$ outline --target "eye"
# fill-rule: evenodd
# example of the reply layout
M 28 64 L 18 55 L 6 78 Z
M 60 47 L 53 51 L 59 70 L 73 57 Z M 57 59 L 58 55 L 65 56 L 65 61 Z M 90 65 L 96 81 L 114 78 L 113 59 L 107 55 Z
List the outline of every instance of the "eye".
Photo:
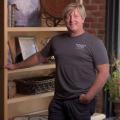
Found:
M 70 18 L 70 16 L 68 14 L 65 18 L 66 20 Z
M 79 18 L 79 15 L 74 15 L 75 18 Z

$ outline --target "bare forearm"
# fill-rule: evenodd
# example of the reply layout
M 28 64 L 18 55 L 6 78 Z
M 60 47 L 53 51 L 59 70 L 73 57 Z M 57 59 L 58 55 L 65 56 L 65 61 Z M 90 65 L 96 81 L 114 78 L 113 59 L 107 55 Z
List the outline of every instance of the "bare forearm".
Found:
M 39 63 L 38 59 L 36 55 L 34 55 L 25 60 L 19 63 L 13 64 L 15 65 L 15 69 L 26 68 L 26 67 L 30 67 Z
M 10 69 L 11 70 L 24 68 L 33 66 L 34 65 L 38 64 L 42 62 L 46 61 L 46 57 L 45 59 L 41 54 L 37 53 L 38 54 L 35 54 L 23 61 L 19 63 L 7 65 L 6 68 Z
M 85 103 L 85 104 L 90 102 L 95 96 L 103 87 L 106 82 L 109 75 L 109 65 L 107 64 L 102 64 L 104 65 L 99 65 L 98 68 L 98 73 L 96 77 L 96 79 L 91 87 L 86 94 L 82 94 L 80 97 L 80 101 L 83 103 Z
M 87 94 L 86 95 L 92 99 L 92 97 L 93 99 L 95 95 L 102 89 L 106 82 L 109 75 L 109 72 L 105 72 L 101 73 L 98 73 L 98 74 L 95 81 L 92 86 L 89 90 Z

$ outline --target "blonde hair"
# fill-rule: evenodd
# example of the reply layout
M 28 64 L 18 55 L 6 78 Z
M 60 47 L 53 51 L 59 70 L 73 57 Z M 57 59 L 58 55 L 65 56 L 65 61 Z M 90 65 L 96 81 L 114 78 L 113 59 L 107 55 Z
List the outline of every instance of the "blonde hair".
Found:
M 65 8 L 63 12 L 63 18 L 65 19 L 67 14 L 71 11 L 76 10 L 74 9 L 78 9 L 83 20 L 84 19 L 86 18 L 86 13 L 85 8 L 83 4 L 73 3 L 69 3 L 71 4 L 68 4 Z

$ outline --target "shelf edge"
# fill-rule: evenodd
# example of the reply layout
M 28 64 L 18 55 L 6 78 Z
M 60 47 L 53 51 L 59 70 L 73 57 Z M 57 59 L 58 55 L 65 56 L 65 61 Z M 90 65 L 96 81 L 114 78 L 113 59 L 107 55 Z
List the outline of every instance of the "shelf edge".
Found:
M 26 72 L 39 70 L 50 69 L 55 68 L 55 64 L 45 64 L 47 65 L 43 64 L 45 65 L 37 65 L 32 67 L 21 69 L 14 70 L 8 71 L 8 73 L 9 75 L 19 73 Z
M 46 92 L 48 93 L 44 93 L 33 95 L 23 96 L 14 98 L 8 99 L 7 103 L 10 104 L 12 104 L 25 101 L 30 100 L 43 98 L 48 97 L 52 97 L 54 94 L 54 92 Z
M 40 32 L 49 31 L 47 32 L 54 31 L 67 31 L 67 28 L 65 27 L 9 27 L 7 28 L 8 32 L 35 32 L 39 31 L 37 32 L 42 31 Z

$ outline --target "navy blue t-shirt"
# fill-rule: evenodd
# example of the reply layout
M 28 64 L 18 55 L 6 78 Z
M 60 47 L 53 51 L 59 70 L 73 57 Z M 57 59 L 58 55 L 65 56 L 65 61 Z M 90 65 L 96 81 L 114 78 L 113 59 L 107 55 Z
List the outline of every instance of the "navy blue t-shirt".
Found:
M 42 49 L 41 54 L 46 57 L 48 57 L 54 55 L 56 64 L 56 71 L 55 90 L 55 96 L 56 98 L 65 99 L 72 98 L 76 96 L 78 96 L 82 93 L 86 93 L 89 89 L 95 80 L 96 78 L 96 66 L 102 64 L 107 64 L 109 63 L 108 60 L 107 52 L 104 45 L 102 41 L 96 37 L 86 32 L 81 35 L 76 37 L 70 37 L 68 33 L 61 34 L 56 36 L 52 38 L 46 46 Z

